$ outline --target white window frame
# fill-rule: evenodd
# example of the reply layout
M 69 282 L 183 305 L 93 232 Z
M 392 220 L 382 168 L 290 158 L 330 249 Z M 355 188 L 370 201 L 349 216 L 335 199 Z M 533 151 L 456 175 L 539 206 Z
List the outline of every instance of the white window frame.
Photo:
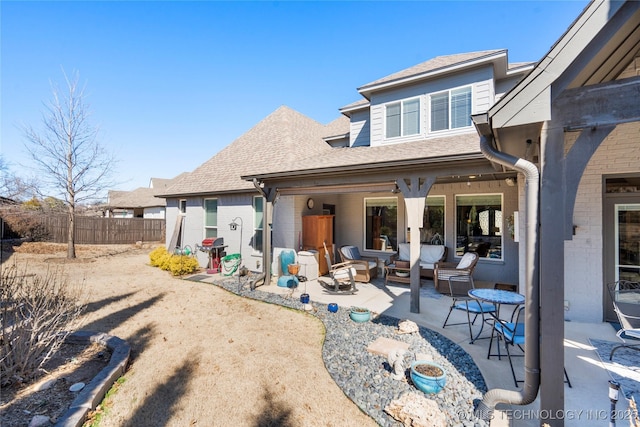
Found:
M 413 97 L 397 101 L 389 102 L 384 105 L 384 135 L 386 140 L 390 140 L 405 137 L 420 135 L 422 124 L 422 101 L 420 96 L 416 97 Z M 416 100 L 418 104 L 417 111 L 417 132 L 408 134 L 406 129 L 407 125 L 405 121 L 406 108 L 405 104 Z M 400 122 L 399 135 L 389 136 L 388 133 L 388 110 L 390 106 L 400 105 L 400 114 L 399 112 Z
M 257 231 L 261 231 L 262 240 L 260 243 L 260 247 L 263 247 L 264 243 L 264 213 L 265 199 L 261 196 L 254 196 L 252 201 L 253 217 L 253 221 L 252 228 L 254 232 L 253 234 L 254 238 L 258 235 Z M 262 225 L 258 224 L 258 211 L 256 205 L 257 200 L 261 200 L 262 208 L 260 213 L 262 217 L 261 219 Z M 262 254 L 263 251 L 255 248 L 255 242 L 253 248 L 253 254 L 258 255 Z
M 399 212 L 400 206 L 398 197 L 388 197 L 367 197 L 363 198 L 363 237 L 362 248 L 367 251 L 374 251 L 377 249 L 367 247 L 367 203 L 372 200 L 377 201 L 384 201 L 386 200 L 395 202 L 396 210 L 396 229 L 391 231 L 391 236 L 395 238 L 397 246 L 399 235 L 399 224 L 398 226 L 400 211 Z M 395 230 L 395 236 L 393 235 Z
M 180 215 L 181 214 L 186 214 L 187 202 L 187 200 L 185 199 L 179 199 L 178 207 Z
M 440 199 L 442 200 L 443 214 L 442 234 L 441 235 L 442 241 L 446 244 L 445 236 L 446 232 L 447 218 L 447 200 L 445 195 L 428 195 L 425 199 L 425 208 L 423 213 L 423 217 L 421 231 L 421 244 L 422 242 L 422 237 L 423 231 L 425 224 L 425 218 L 429 205 L 428 200 Z M 430 241 L 426 241 L 425 243 L 430 243 Z M 431 238 L 435 237 L 433 234 Z M 440 206 L 439 204 L 435 206 Z
M 428 94 L 428 121 L 429 133 L 437 133 L 465 129 L 472 127 L 471 114 L 473 114 L 474 102 L 473 85 L 466 85 L 458 87 L 452 88 L 446 90 L 435 92 Z M 464 126 L 452 127 L 452 92 L 459 91 L 462 90 L 468 90 L 470 94 L 470 113 L 468 119 L 468 124 Z M 435 130 L 433 128 L 433 104 L 432 104 L 434 96 L 446 94 L 447 94 L 447 109 L 448 119 L 447 128 Z
M 491 235 L 482 235 L 482 237 L 491 238 L 500 237 L 500 247 L 501 251 L 500 258 L 488 256 L 478 258 L 482 260 L 494 262 L 504 262 L 505 236 L 505 224 L 504 197 L 504 193 L 472 193 L 470 194 L 456 194 L 454 197 L 454 213 L 455 221 L 454 229 L 455 237 L 454 257 L 459 258 L 462 256 L 458 254 L 458 249 L 457 245 L 458 239 L 458 206 L 459 208 L 458 199 L 464 197 L 486 197 L 499 196 L 501 209 L 499 230 L 494 231 L 495 234 Z
M 212 237 L 218 237 L 218 210 L 219 212 L 218 198 L 205 198 L 203 201 L 203 223 L 204 233 L 205 239 L 207 236 L 207 230 L 215 230 L 215 236 Z M 216 200 L 216 225 L 207 225 L 207 202 L 212 200 Z

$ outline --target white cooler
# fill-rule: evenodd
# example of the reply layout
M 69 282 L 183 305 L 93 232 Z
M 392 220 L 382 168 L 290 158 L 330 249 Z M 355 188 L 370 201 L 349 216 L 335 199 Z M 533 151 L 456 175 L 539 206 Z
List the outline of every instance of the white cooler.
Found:
M 318 251 L 314 250 L 310 250 L 308 251 L 299 251 L 297 254 L 300 267 L 299 275 L 304 276 L 309 280 L 314 280 L 318 278 L 319 274 L 319 255 Z

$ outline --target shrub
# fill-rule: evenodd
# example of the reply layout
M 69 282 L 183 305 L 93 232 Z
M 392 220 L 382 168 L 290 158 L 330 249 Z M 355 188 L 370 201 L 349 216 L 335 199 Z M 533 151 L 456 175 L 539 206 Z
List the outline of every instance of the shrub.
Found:
M 61 270 L 47 270 L 43 276 L 26 274 L 26 269 L 20 271 L 15 263 L 0 272 L 2 286 L 0 286 L 0 325 L 2 329 L 0 337 L 0 382 L 3 386 L 12 382 L 32 379 L 40 368 L 58 349 L 66 337 L 78 323 L 79 316 L 84 306 L 80 305 L 82 286 L 71 286 L 63 275 Z
M 166 249 L 165 247 L 161 246 L 152 251 L 149 255 L 150 257 L 150 262 L 152 266 L 156 267 L 160 267 L 164 262 L 164 258 L 169 257 L 170 255 Z
M 176 276 L 193 273 L 199 268 L 199 264 L 196 258 L 194 257 L 183 255 L 172 255 L 170 258 L 169 269 L 172 275 Z
M 193 273 L 199 268 L 199 264 L 196 258 L 191 256 L 171 254 L 163 247 L 159 247 L 150 252 L 150 261 L 151 265 L 159 268 L 165 271 L 170 271 L 172 275 L 176 276 Z
M 48 233 L 42 222 L 42 211 L 24 208 L 13 208 L 9 209 L 3 209 L 2 216 L 8 227 L 18 236 L 31 239 L 35 241 L 44 241 L 49 237 Z

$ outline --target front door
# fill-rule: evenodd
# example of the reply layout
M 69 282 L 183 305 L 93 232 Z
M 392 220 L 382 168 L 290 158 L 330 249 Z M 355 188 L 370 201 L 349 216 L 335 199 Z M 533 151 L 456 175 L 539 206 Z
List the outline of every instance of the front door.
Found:
M 604 230 L 605 244 L 605 278 L 604 283 L 605 321 L 617 321 L 606 284 L 620 280 L 640 281 L 640 195 L 632 193 L 628 195 L 617 194 L 611 197 L 606 197 L 605 208 L 605 226 Z M 640 304 L 638 308 L 640 313 Z

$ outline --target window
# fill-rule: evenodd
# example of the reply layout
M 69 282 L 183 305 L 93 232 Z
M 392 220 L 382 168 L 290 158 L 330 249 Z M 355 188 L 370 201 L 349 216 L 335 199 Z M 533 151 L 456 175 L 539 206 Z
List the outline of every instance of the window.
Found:
M 416 98 L 386 105 L 386 137 L 391 138 L 410 135 L 414 135 L 420 133 L 420 102 L 419 98 Z
M 183 199 L 179 200 L 179 212 L 183 214 L 186 214 L 186 209 L 187 203 L 186 199 Z
M 263 197 L 259 196 L 255 196 L 253 200 L 254 214 L 254 235 L 252 239 L 252 246 L 254 250 L 261 253 L 263 246 L 263 236 L 264 220 Z
M 503 227 L 502 194 L 484 194 L 482 195 L 466 195 L 456 196 L 456 234 L 457 238 L 456 251 L 456 256 L 460 256 L 469 251 L 477 252 L 480 257 L 502 259 L 502 231 Z
M 472 100 L 472 94 L 471 87 L 465 87 L 433 94 L 430 96 L 431 104 L 431 131 L 438 131 L 466 127 L 471 126 Z
M 397 218 L 398 202 L 396 197 L 391 198 L 365 198 L 365 249 L 374 250 L 392 250 L 397 247 Z
M 217 238 L 217 211 L 218 199 L 204 199 L 204 212 L 205 222 L 204 226 L 205 230 L 205 238 Z
M 445 196 L 428 196 L 426 199 L 426 205 L 424 210 L 423 221 L 420 238 L 421 243 L 440 244 L 444 244 L 445 228 Z

